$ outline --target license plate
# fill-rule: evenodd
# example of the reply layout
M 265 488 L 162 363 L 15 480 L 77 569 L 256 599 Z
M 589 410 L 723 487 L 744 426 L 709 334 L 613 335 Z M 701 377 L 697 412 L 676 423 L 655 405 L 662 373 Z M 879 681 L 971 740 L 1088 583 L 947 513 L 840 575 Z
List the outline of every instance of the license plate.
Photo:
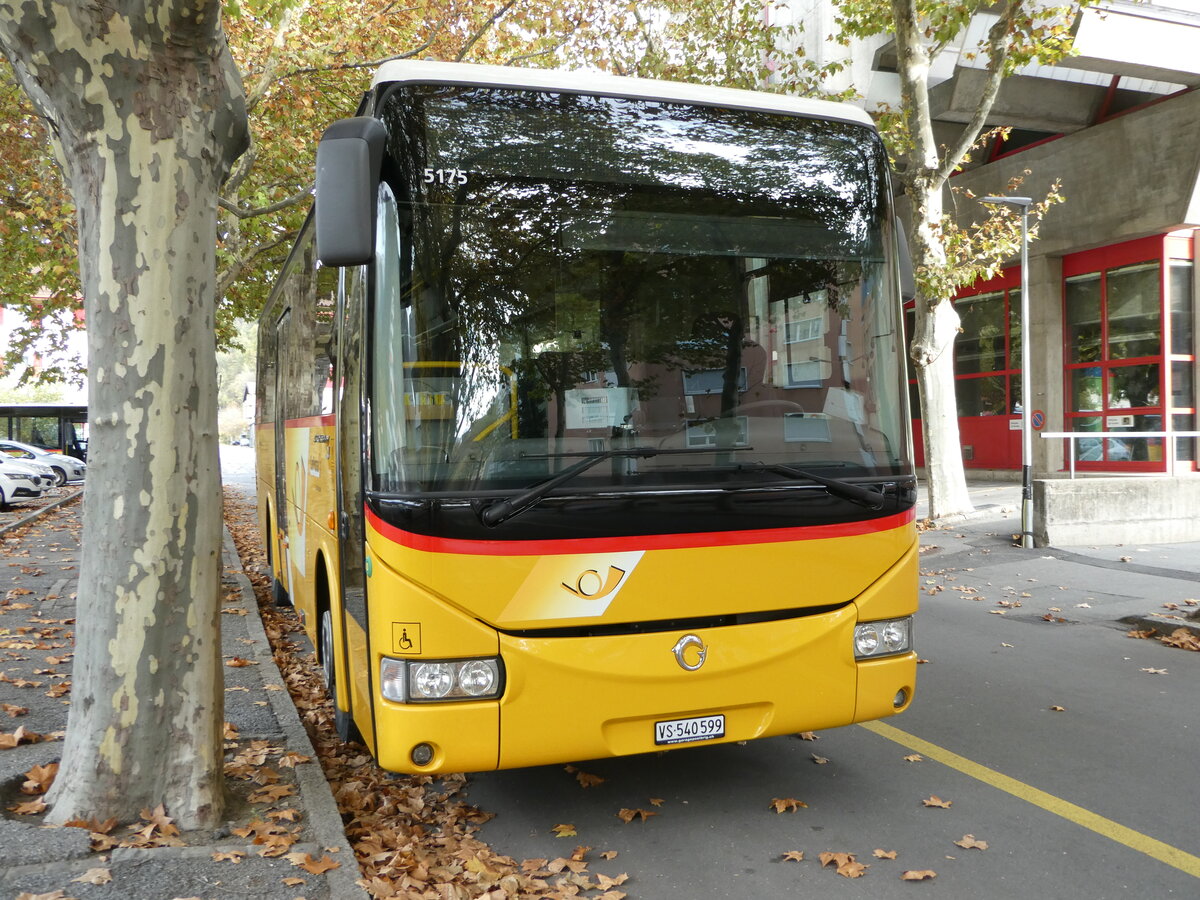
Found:
M 724 737 L 725 733 L 725 718 L 722 714 L 655 722 L 655 744 L 662 745 L 709 740 Z

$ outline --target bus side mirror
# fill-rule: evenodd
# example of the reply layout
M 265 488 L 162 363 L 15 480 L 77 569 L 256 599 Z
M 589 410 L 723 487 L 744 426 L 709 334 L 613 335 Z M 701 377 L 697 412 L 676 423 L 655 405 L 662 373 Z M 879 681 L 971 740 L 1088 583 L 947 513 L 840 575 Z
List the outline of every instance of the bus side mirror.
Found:
M 381 167 L 387 133 L 383 123 L 373 117 L 356 117 L 337 121 L 326 129 L 317 148 L 315 218 L 317 259 L 324 265 L 334 267 L 360 265 L 370 262 L 374 252 L 377 197 Z
M 916 295 L 916 288 L 912 262 L 906 234 L 902 227 L 896 226 L 895 231 L 897 238 L 897 246 L 899 259 L 900 279 L 900 290 L 902 301 L 905 305 L 914 300 Z

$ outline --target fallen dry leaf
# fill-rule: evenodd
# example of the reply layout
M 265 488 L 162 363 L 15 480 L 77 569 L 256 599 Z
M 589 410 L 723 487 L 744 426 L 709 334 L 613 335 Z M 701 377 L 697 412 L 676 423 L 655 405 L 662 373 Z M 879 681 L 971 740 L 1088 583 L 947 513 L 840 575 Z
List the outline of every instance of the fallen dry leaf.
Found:
M 1185 628 L 1181 627 L 1172 632 L 1170 635 L 1159 638 L 1160 642 L 1169 646 L 1192 651 L 1200 651 L 1200 639 L 1197 635 Z
M 819 856 L 822 867 L 834 865 L 838 874 L 850 878 L 862 877 L 869 866 L 858 862 L 853 854 L 836 852 L 822 852 Z
M 979 841 L 971 834 L 965 834 L 961 840 L 953 842 L 956 845 L 965 849 L 971 849 L 988 850 L 988 843 L 985 841 Z
M 928 799 L 923 800 L 922 802 L 925 807 L 948 808 L 952 805 L 952 801 L 943 800 L 935 795 L 931 795 Z
M 799 862 L 804 860 L 804 851 L 788 851 L 781 856 L 784 861 L 795 861 Z
M 880 849 L 875 849 L 872 854 L 875 858 L 893 860 L 897 858 L 897 851 L 887 851 Z
M 1145 673 L 1166 675 L 1168 672 L 1166 668 L 1143 667 L 1139 670 Z
M 1065 711 L 1064 707 L 1058 705 L 1054 705 L 1048 708 L 1051 711 L 1059 712 L 1061 711 Z
M 906 756 L 902 758 L 908 762 L 918 762 L 923 761 L 923 757 L 918 754 L 914 753 Z
M 774 798 L 769 805 L 774 808 L 777 814 L 781 814 L 784 812 L 795 812 L 800 808 L 807 808 L 808 804 L 793 798 Z
M 647 821 L 649 817 L 659 815 L 659 813 L 654 811 L 639 808 L 635 809 L 622 808 L 616 815 L 624 822 L 628 824 L 635 818 L 640 818 L 643 822 Z
M 902 880 L 911 881 L 917 881 L 930 880 L 936 877 L 936 873 L 932 870 L 907 870 L 900 876 Z
M 25 773 L 25 780 L 20 789 L 23 794 L 42 794 L 46 792 L 53 782 L 59 767 L 59 763 L 55 762 L 44 765 L 35 766 Z
M 101 867 L 93 867 L 71 881 L 77 883 L 81 883 L 95 885 L 102 885 L 112 882 L 112 875 L 109 869 Z
M 558 838 L 577 836 L 577 832 L 573 824 L 557 824 L 551 829 Z
M 293 852 L 285 855 L 285 858 L 295 866 L 315 875 L 319 875 L 340 867 L 340 863 L 331 859 L 328 855 L 324 855 L 320 860 L 314 859 L 310 853 L 304 852 Z
M 829 762 L 828 758 L 823 757 L 816 754 L 811 754 L 811 758 L 814 763 L 818 765 L 823 765 Z

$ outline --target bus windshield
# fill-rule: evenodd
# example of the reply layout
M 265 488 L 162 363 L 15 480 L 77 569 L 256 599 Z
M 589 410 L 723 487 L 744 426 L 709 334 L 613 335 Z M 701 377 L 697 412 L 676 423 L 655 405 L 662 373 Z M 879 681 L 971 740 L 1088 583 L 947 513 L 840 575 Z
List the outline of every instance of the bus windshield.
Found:
M 737 484 L 778 486 L 780 465 L 842 479 L 893 477 L 911 472 L 898 291 L 893 272 L 886 161 L 876 135 L 861 125 L 756 111 L 538 91 L 457 86 L 403 85 L 386 92 L 379 112 L 390 133 L 369 322 L 369 470 L 374 491 L 407 495 L 522 490 L 595 456 L 605 464 L 580 467 L 568 486 L 574 491 L 649 491 Z

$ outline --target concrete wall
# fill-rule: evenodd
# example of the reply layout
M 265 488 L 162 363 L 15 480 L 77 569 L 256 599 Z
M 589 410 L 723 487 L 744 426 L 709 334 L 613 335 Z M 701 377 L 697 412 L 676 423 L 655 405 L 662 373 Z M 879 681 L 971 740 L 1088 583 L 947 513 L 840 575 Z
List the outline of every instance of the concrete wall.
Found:
M 1096 544 L 1170 543 L 1200 540 L 1200 479 L 1157 477 L 1068 478 L 1036 479 L 1034 483 L 1034 536 L 1036 546 L 1062 546 Z
M 1193 91 L 968 171 L 953 179 L 953 184 L 981 196 L 1003 191 L 1010 178 L 1031 170 L 1018 193 L 1040 199 L 1054 180 L 1060 178 L 1066 202 L 1051 209 L 1030 252 L 1036 255 L 1058 256 L 1200 224 L 1200 91 Z M 962 223 L 984 218 L 984 210 L 973 201 L 959 198 L 947 204 L 947 210 L 957 207 Z

